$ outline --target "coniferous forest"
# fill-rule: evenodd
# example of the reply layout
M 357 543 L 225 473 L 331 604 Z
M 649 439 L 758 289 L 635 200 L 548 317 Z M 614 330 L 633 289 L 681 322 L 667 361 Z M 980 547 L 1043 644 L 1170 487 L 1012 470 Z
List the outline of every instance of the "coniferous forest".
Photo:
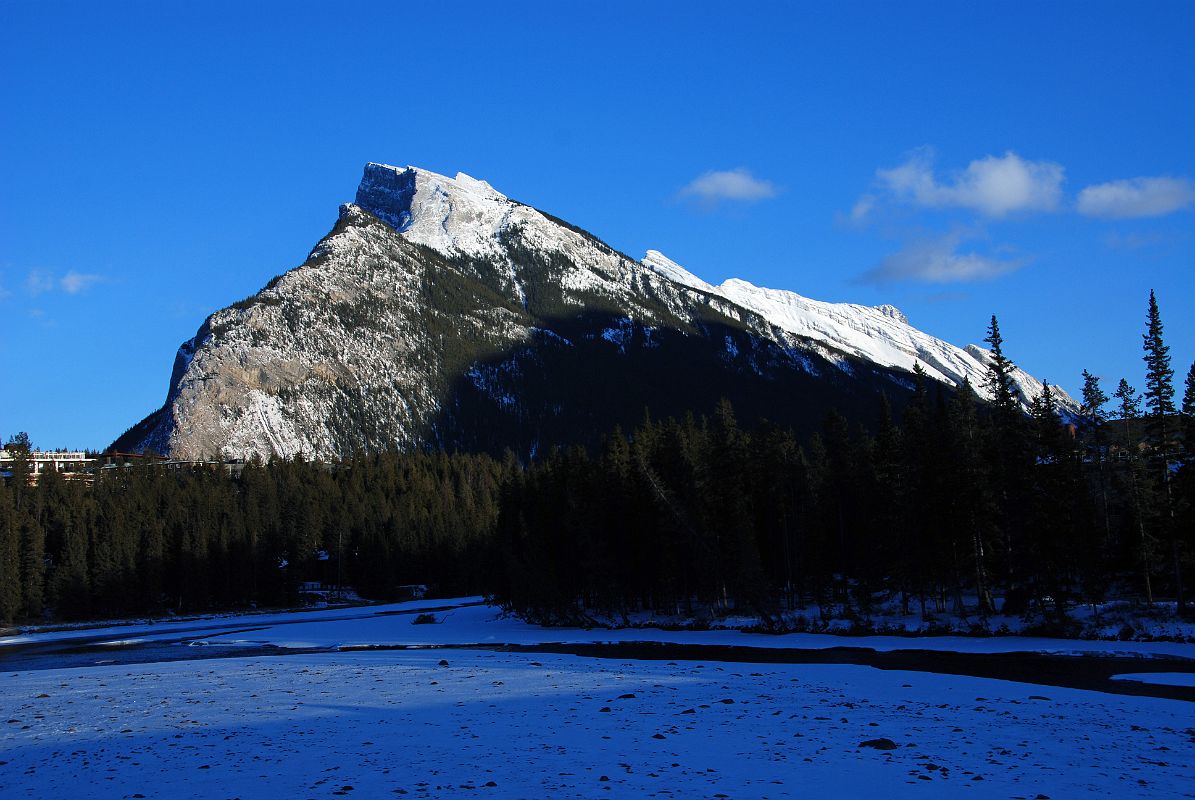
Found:
M 1112 598 L 1177 599 L 1180 614 L 1188 608 L 1195 553 L 1195 364 L 1187 374 L 1179 399 L 1156 303 L 1151 293 L 1144 344 L 1146 379 L 1142 393 L 1122 379 L 1111 394 L 1086 370 L 1080 411 L 1063 409 L 1049 387 L 1027 415 L 1015 394 L 997 318 L 992 318 L 987 340 L 993 354 L 986 403 L 968 386 L 951 391 L 917 373 L 913 396 L 897 419 L 884 395 L 876 395 L 872 419 L 850 420 L 832 412 L 807 441 L 765 420 L 738 420 L 729 402 L 676 419 L 644 419 L 633 431 L 611 430 L 598 449 L 551 450 L 528 464 L 508 455 L 394 451 L 363 454 L 331 464 L 289 460 L 245 464 L 238 472 L 216 465 L 167 470 L 155 462 L 97 473 L 92 482 L 70 481 L 51 471 L 32 484 L 23 460 L 0 486 L 0 622 L 92 618 L 294 604 L 305 580 L 351 586 L 365 598 L 392 599 L 404 584 L 430 584 L 439 595 L 485 594 L 535 620 L 554 621 L 648 609 L 681 615 L 734 607 L 774 620 L 781 610 L 817 603 L 864 615 L 876 602 L 898 600 L 906 610 L 923 613 L 1016 614 L 1061 622 L 1072 606 Z M 16 436 L 7 447 L 17 454 L 30 452 L 28 437 Z

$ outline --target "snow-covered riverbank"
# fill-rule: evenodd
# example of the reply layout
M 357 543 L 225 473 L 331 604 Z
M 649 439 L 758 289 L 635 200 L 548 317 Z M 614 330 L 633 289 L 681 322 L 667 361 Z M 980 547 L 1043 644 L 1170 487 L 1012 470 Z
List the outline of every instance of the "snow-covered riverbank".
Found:
M 235 615 L 149 624 L 139 623 L 106 627 L 30 632 L 0 638 L 0 659 L 5 645 L 27 645 L 69 640 L 120 643 L 177 639 L 185 635 L 199 644 L 268 645 L 293 648 L 338 647 L 365 645 L 405 646 L 428 645 L 644 642 L 776 648 L 860 647 L 882 651 L 914 649 L 974 653 L 1001 653 L 1022 652 L 1140 656 L 1169 656 L 1195 660 L 1195 643 L 1060 639 L 1024 636 L 938 636 L 854 635 L 822 633 L 759 634 L 730 629 L 682 630 L 641 627 L 612 629 L 602 628 L 541 627 L 521 621 L 483 603 L 482 598 L 472 597 L 274 614 Z M 411 625 L 414 615 L 430 610 L 436 624 Z
M 1195 797 L 1195 703 L 969 677 L 835 664 L 770 664 L 592 658 L 562 654 L 459 649 L 301 652 L 294 655 L 8 671 L 0 650 L 0 794 L 6 797 L 468 797 L 872 797 Z M 843 637 L 806 634 L 767 636 L 727 631 L 685 631 L 542 629 L 513 620 L 482 604 L 435 611 L 436 624 L 412 624 L 417 609 L 449 605 L 433 602 L 254 618 L 210 620 L 189 641 L 250 647 L 266 643 L 293 648 L 388 645 L 635 641 L 774 647 L 843 646 Z M 864 647 L 1111 652 L 1193 657 L 1195 645 L 1035 640 L 866 637 Z M 85 632 L 92 642 L 124 642 L 148 636 L 179 639 L 179 626 L 122 626 Z M 20 636 L 13 649 L 51 641 L 75 632 L 58 631 Z

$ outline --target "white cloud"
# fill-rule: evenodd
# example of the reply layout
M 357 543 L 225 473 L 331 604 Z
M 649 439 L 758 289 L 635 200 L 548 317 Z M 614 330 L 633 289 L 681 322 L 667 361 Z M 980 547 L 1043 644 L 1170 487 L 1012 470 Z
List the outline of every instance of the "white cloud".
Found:
M 94 274 L 86 274 L 70 270 L 59 280 L 59 285 L 62 290 L 69 294 L 78 294 L 96 283 L 102 281 L 102 276 Z
M 32 295 L 36 296 L 51 291 L 55 288 L 55 282 L 53 276 L 44 270 L 30 270 L 26 278 L 25 287 L 27 292 Z
M 721 201 L 751 202 L 774 197 L 779 193 L 778 187 L 770 181 L 753 176 L 745 167 L 732 170 L 718 171 L 708 171 L 692 181 L 679 191 L 678 197 L 694 199 L 705 205 L 715 205 Z
M 953 283 L 989 280 L 1019 269 L 1028 263 L 1028 259 L 998 259 L 972 252 L 966 253 L 957 252 L 960 245 L 974 237 L 973 233 L 960 230 L 942 236 L 922 239 L 883 259 L 881 263 L 861 276 L 862 282 L 877 283 L 904 281 L 916 281 L 930 283 Z
M 1000 217 L 1014 212 L 1051 211 L 1059 206 L 1064 172 L 1062 165 L 1047 161 L 1028 161 L 1010 151 L 1001 156 L 989 156 L 971 162 L 966 169 L 955 174 L 945 182 L 939 182 L 933 171 L 933 152 L 928 148 L 922 148 L 912 154 L 906 162 L 894 168 L 876 170 L 879 183 L 900 200 L 926 207 L 946 208 L 955 207 L 972 209 L 990 217 Z
M 871 194 L 864 194 L 857 200 L 852 209 L 850 215 L 851 222 L 858 223 L 864 223 L 875 207 L 876 201 L 876 197 Z
M 1106 218 L 1135 218 L 1161 216 L 1174 212 L 1195 203 L 1195 184 L 1184 178 L 1160 177 L 1138 177 L 1089 186 L 1079 193 L 1077 207 L 1080 213 L 1090 216 Z
M 61 291 L 72 295 L 81 293 L 95 284 L 103 281 L 104 277 L 100 275 L 83 273 L 73 270 L 69 271 L 59 278 L 46 270 L 34 269 L 29 272 L 25 281 L 25 288 L 27 293 L 32 296 L 37 296 L 54 291 Z

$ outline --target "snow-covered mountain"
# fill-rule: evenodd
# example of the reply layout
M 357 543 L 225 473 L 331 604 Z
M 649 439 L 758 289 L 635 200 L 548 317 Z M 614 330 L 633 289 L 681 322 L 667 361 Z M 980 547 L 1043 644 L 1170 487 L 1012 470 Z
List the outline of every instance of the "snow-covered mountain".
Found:
M 914 363 L 949 387 L 969 380 L 982 397 L 988 353 L 973 345 L 962 349 L 915 329 L 898 309 L 821 302 L 735 279 L 713 287 L 654 250 L 637 262 L 578 228 L 509 198 L 477 179 L 372 163 L 367 165 L 353 203 L 342 205 L 337 223 L 301 265 L 272 280 L 260 293 L 213 314 L 178 352 L 165 404 L 115 442 L 119 448 L 149 448 L 178 457 L 334 457 L 365 448 L 440 446 L 530 453 L 547 445 L 590 441 L 616 424 L 633 424 L 648 410 L 657 415 L 702 409 L 725 395 L 745 418 L 760 416 L 810 429 L 831 406 L 855 415 L 873 415 L 882 389 L 899 401 L 907 394 Z M 1019 371 L 1016 386 L 1026 405 L 1041 392 L 1041 382 Z
M 819 342 L 838 351 L 881 365 L 912 371 L 916 363 L 931 377 L 956 388 L 968 379 L 979 396 L 990 399 L 984 385 L 991 356 L 989 351 L 974 344 L 960 348 L 912 327 L 903 313 L 893 305 L 869 306 L 812 300 L 790 291 L 762 288 L 740 279 L 729 279 L 717 287 L 706 283 L 657 251 L 650 249 L 641 263 L 673 281 L 724 298 L 728 301 L 756 313 L 781 330 Z M 1043 390 L 1042 382 L 1017 367 L 1014 377 L 1015 388 L 1026 408 Z M 1059 387 L 1052 387 L 1066 406 L 1074 402 Z

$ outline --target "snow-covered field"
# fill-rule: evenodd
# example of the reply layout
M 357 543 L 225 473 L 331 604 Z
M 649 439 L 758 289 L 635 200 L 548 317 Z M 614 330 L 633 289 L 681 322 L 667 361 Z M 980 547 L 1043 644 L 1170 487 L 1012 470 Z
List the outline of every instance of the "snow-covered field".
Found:
M 146 637 L 166 638 L 193 631 L 205 630 L 222 631 L 234 628 L 266 627 L 289 623 L 324 622 L 331 620 L 375 617 L 380 618 L 398 612 L 411 612 L 448 606 L 455 607 L 482 602 L 480 596 L 445 600 L 424 600 L 384 605 L 363 605 L 352 607 L 335 607 L 298 611 L 231 613 L 163 620 L 138 620 L 98 624 L 80 623 L 41 628 L 28 628 L 17 633 L 0 637 L 0 646 L 107 637 L 115 639 L 130 639 Z
M 862 647 L 879 651 L 916 649 L 974 653 L 1036 652 L 1041 653 L 1140 656 L 1165 655 L 1195 660 L 1195 644 L 1178 642 L 1124 642 L 1113 640 L 1083 640 L 1012 636 L 971 637 L 963 636 L 912 637 L 889 635 L 858 636 L 822 633 L 758 634 L 726 629 L 698 631 L 639 627 L 613 630 L 534 626 L 506 616 L 476 597 L 300 612 L 225 616 L 177 621 L 29 632 L 0 638 L 0 657 L 5 646 L 75 640 L 109 641 L 112 645 L 174 639 L 186 635 L 201 644 L 234 646 L 263 645 L 298 648 L 370 645 L 403 646 L 423 645 L 657 642 L 776 648 Z M 411 625 L 412 616 L 421 610 L 447 608 L 433 613 L 438 625 Z
M 801 634 L 776 638 L 732 632 L 592 631 L 534 628 L 478 604 L 435 613 L 438 624 L 411 625 L 418 604 L 180 623 L 23 635 L 0 644 L 42 644 L 74 634 L 111 642 L 178 636 L 183 626 L 211 625 L 198 634 L 211 652 L 244 646 L 247 657 L 6 672 L 5 647 L 0 647 L 0 797 L 471 797 L 910 797 L 1195 797 L 1195 703 L 854 665 L 636 661 L 538 653 L 453 649 L 304 652 L 264 657 L 251 648 L 261 642 L 295 646 L 641 640 L 794 647 L 841 646 L 841 638 Z M 932 645 L 1068 651 L 1101 647 L 1195 657 L 1193 645 L 962 639 Z M 1186 677 L 1133 674 L 1125 679 L 1181 683 Z M 903 645 L 924 648 L 931 643 L 919 638 Z

